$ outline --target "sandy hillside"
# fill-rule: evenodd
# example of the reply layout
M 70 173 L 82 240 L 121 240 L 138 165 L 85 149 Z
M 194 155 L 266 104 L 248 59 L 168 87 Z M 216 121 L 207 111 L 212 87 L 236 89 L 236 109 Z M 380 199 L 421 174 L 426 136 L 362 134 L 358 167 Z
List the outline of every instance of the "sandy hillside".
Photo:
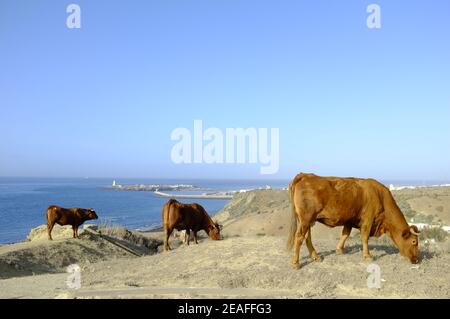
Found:
M 404 205 L 408 204 L 412 211 L 426 217 L 434 222 L 441 222 L 446 225 L 450 225 L 450 187 L 430 187 L 428 188 L 406 189 L 395 191 L 393 193 L 397 201 L 401 201 Z
M 101 261 L 122 258 L 128 259 L 136 257 L 133 253 L 115 245 L 108 241 L 97 236 L 82 230 L 79 233 L 81 239 L 72 239 L 72 231 L 70 227 L 55 226 L 52 234 L 54 239 L 52 242 L 47 240 L 46 226 L 42 225 L 32 230 L 29 235 L 27 241 L 21 243 L 10 245 L 4 245 L 0 247 L 0 279 L 51 273 L 57 273 L 64 272 L 66 267 L 73 263 L 86 264 L 95 263 Z M 158 247 L 162 242 L 159 240 L 150 240 L 139 234 L 134 235 L 138 238 L 129 238 L 132 233 L 122 228 L 116 228 L 112 229 L 104 229 L 104 235 L 115 242 L 123 245 L 139 255 L 152 254 L 157 252 Z
M 324 261 L 320 263 L 310 261 L 303 250 L 302 268 L 294 271 L 289 264 L 290 255 L 285 249 L 285 241 L 279 237 L 257 236 L 231 238 L 216 242 L 205 239 L 200 244 L 176 249 L 168 253 L 164 253 L 139 258 L 117 259 L 82 266 L 82 289 L 72 290 L 65 286 L 66 274 L 41 275 L 0 280 L 0 297 L 19 298 L 24 296 L 58 298 L 161 298 L 184 297 L 192 298 L 203 297 L 217 298 L 226 297 L 317 298 L 323 297 L 332 298 L 347 297 L 354 298 L 365 297 L 386 298 L 432 298 L 439 297 L 448 298 L 450 294 L 450 274 L 443 265 L 450 263 L 449 245 L 436 245 L 428 249 L 420 265 L 412 265 L 387 246 L 372 244 L 372 251 L 376 264 L 380 266 L 382 280 L 381 289 L 367 288 L 367 263 L 362 260 L 359 243 L 350 243 L 347 255 L 336 255 L 330 241 L 318 240 L 314 243 L 320 255 L 324 257 Z
M 334 250 L 341 229 L 330 229 L 319 224 L 313 227 L 313 242 L 318 252 L 324 259 L 321 263 L 309 261 L 306 252 L 306 247 L 302 247 L 302 268 L 296 271 L 290 267 L 291 253 L 286 250 L 286 238 L 290 215 L 286 191 L 260 190 L 237 195 L 215 218 L 224 224 L 224 241 L 213 241 L 203 235 L 199 245 L 180 246 L 179 240 L 172 237 L 171 242 L 175 249 L 167 253 L 161 253 L 161 232 L 141 234 L 124 230 L 103 230 L 103 236 L 107 235 L 144 256 L 138 257 L 92 233 L 83 233 L 80 240 L 70 239 L 70 232 L 62 230 L 59 239 L 49 243 L 45 238 L 45 229 L 36 229 L 28 242 L 0 247 L 0 298 L 167 298 L 186 297 L 190 298 L 255 297 L 286 298 L 356 298 L 365 297 L 388 298 L 450 298 L 450 274 L 446 269 L 450 261 L 450 241 L 444 237 L 437 241 L 421 241 L 421 263 L 414 266 L 401 256 L 385 237 L 370 240 L 371 251 L 375 258 L 373 262 L 381 267 L 381 289 L 367 288 L 367 262 L 363 261 L 358 231 L 349 239 L 345 255 L 337 255 Z M 78 290 L 69 289 L 66 285 L 65 267 L 71 263 L 78 263 L 81 268 L 82 287 Z M 434 198 L 434 189 L 422 189 L 415 194 L 406 189 L 395 193 L 400 206 L 425 196 Z M 411 216 L 421 219 L 421 214 L 409 207 Z M 444 206 L 443 212 L 448 211 L 448 206 Z M 437 198 L 447 196 L 445 192 Z

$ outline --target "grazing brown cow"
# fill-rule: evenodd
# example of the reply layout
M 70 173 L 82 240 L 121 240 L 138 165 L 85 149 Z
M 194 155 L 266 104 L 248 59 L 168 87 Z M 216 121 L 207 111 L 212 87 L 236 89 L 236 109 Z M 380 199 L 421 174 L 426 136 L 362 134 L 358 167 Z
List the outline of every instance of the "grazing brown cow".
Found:
M 72 208 L 64 208 L 57 206 L 49 206 L 46 212 L 46 216 L 48 235 L 48 239 L 52 240 L 51 233 L 55 223 L 62 226 L 67 225 L 71 225 L 73 230 L 73 238 L 78 238 L 78 229 L 81 224 L 88 220 L 99 219 L 94 209 Z
M 292 210 L 291 228 L 287 247 L 294 248 L 294 256 L 292 261 L 294 268 L 300 268 L 299 260 L 300 248 L 305 238 L 310 257 L 314 260 L 321 261 L 311 242 L 311 227 L 316 221 L 331 227 L 344 226 L 341 238 L 337 246 L 337 253 L 343 253 L 345 241 L 349 236 L 352 228 L 360 229 L 364 258 L 371 260 L 368 245 L 369 236 L 380 237 L 385 232 L 399 249 L 401 254 L 409 259 L 413 263 L 417 263 L 419 258 L 418 243 L 419 229 L 415 226 L 409 226 L 389 190 L 385 186 L 373 179 L 322 177 L 312 174 L 301 174 L 297 175 L 289 185 L 289 192 Z
M 205 210 L 201 205 L 195 203 L 191 204 L 183 204 L 174 199 L 170 199 L 163 207 L 162 212 L 162 219 L 164 231 L 164 251 L 170 250 L 169 242 L 169 238 L 173 230 L 186 230 L 185 241 L 189 246 L 190 230 L 193 231 L 195 244 L 198 244 L 197 237 L 197 231 L 204 230 L 212 240 L 220 240 L 221 238 L 220 231 L 222 227 L 212 220 Z

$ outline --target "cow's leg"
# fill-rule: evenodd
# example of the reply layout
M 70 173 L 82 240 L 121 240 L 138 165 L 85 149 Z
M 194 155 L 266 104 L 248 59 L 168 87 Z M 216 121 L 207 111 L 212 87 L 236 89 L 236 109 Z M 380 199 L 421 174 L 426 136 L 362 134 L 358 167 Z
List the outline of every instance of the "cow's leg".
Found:
M 309 228 L 309 224 L 307 225 L 299 221 L 297 223 L 297 229 L 295 234 L 294 247 L 294 254 L 292 262 L 293 266 L 295 269 L 299 269 L 300 267 L 299 259 L 300 255 L 300 249 L 303 242 L 306 237 Z
M 48 221 L 47 224 L 48 238 L 49 240 L 53 240 L 51 234 L 53 228 L 55 223 L 54 221 Z
M 169 241 L 170 236 L 173 230 L 168 227 L 164 227 L 164 243 L 163 250 L 166 251 L 170 250 Z
M 368 241 L 369 241 L 371 225 L 367 226 L 368 225 L 365 225 L 361 227 L 361 237 L 363 249 L 363 258 L 369 261 L 373 259 L 373 258 L 369 251 Z
M 190 231 L 188 228 L 185 232 L 185 236 L 184 240 L 185 244 L 187 244 L 189 247 L 190 237 Z
M 344 246 L 346 241 L 351 233 L 352 227 L 348 225 L 344 225 L 344 228 L 343 228 L 340 240 L 336 248 L 336 252 L 339 254 L 343 254 L 344 252 Z
M 322 259 L 317 253 L 312 244 L 311 235 L 311 227 L 309 227 L 308 232 L 308 234 L 306 240 L 306 244 L 309 251 L 310 257 L 315 261 L 322 261 Z
M 197 237 L 197 232 L 195 231 L 193 231 L 194 240 L 195 244 L 198 244 Z
M 76 238 L 76 226 L 72 226 L 73 232 L 73 238 Z
M 79 226 L 76 226 L 75 231 L 76 238 L 80 239 L 79 238 L 79 233 L 78 235 Z

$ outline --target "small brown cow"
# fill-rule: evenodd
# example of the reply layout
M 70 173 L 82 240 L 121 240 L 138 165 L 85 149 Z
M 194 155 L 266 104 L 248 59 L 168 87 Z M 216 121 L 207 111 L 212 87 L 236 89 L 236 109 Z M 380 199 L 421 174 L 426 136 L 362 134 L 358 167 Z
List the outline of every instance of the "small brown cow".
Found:
M 190 231 L 193 230 L 194 240 L 197 245 L 198 244 L 197 237 L 197 232 L 201 230 L 205 231 L 212 240 L 220 240 L 221 238 L 220 231 L 222 227 L 212 220 L 203 207 L 197 203 L 189 204 L 183 204 L 174 199 L 170 199 L 163 207 L 162 212 L 162 219 L 164 231 L 164 251 L 168 251 L 170 249 L 169 242 L 169 238 L 173 230 L 186 230 L 185 241 L 189 246 Z
M 94 209 L 72 208 L 64 208 L 57 206 L 48 206 L 46 213 L 46 217 L 48 234 L 48 239 L 52 240 L 51 233 L 55 223 L 62 226 L 67 225 L 71 225 L 73 230 L 73 238 L 78 238 L 78 229 L 81 224 L 88 220 L 99 219 Z
M 299 261 L 300 247 L 305 239 L 310 256 L 313 260 L 320 261 L 320 256 L 316 253 L 311 240 L 311 228 L 316 221 L 331 227 L 344 226 L 341 238 L 336 249 L 338 253 L 343 253 L 345 241 L 349 236 L 352 228 L 360 229 L 364 258 L 371 260 L 368 245 L 369 236 L 379 237 L 386 233 L 400 250 L 401 255 L 405 256 L 413 263 L 417 263 L 419 259 L 418 241 L 419 229 L 415 226 L 409 226 L 388 188 L 375 180 L 371 179 L 327 177 L 322 177 L 312 174 L 301 174 L 297 175 L 289 185 L 289 192 L 292 210 L 291 228 L 287 247 L 294 248 L 294 256 L 292 261 L 294 268 L 300 268 Z

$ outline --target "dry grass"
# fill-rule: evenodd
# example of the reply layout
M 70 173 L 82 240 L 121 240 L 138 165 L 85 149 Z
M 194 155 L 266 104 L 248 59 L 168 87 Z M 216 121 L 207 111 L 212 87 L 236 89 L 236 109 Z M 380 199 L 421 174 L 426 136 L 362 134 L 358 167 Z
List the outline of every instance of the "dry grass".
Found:
M 445 241 L 448 236 L 449 238 L 449 233 L 440 227 L 425 227 L 421 229 L 420 236 L 419 238 L 422 240 L 429 239 L 433 239 L 436 241 L 441 242 Z
M 148 254 L 149 253 L 156 253 L 159 247 L 162 243 L 162 241 L 154 238 L 148 238 L 137 232 L 133 232 L 123 227 L 117 226 L 110 226 L 100 225 L 97 230 L 103 235 L 117 240 L 123 244 L 141 247 L 149 250 Z

